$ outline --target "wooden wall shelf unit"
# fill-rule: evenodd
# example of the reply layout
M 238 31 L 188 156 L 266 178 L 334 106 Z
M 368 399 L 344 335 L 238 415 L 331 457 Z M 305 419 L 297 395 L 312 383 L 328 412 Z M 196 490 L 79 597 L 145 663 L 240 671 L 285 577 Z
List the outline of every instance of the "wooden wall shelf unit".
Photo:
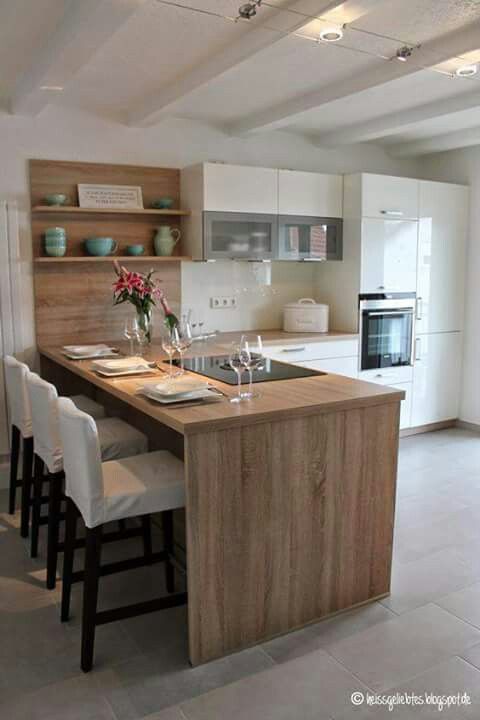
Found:
M 180 209 L 180 170 L 173 168 L 165 168 L 42 160 L 29 160 L 30 180 L 32 245 L 34 265 L 36 328 L 37 342 L 43 346 L 71 342 L 97 342 L 122 337 L 125 318 L 131 307 L 125 305 L 114 307 L 112 303 L 112 284 L 114 280 L 112 261 L 118 258 L 127 268 L 132 263 L 139 272 L 147 272 L 151 267 L 158 268 L 158 278 L 170 301 L 175 305 L 180 302 L 181 260 L 191 260 L 181 255 L 181 242 L 177 244 L 174 257 L 158 257 L 154 255 L 153 240 L 157 226 L 168 225 L 181 230 L 181 218 L 189 213 Z M 76 206 L 78 183 L 141 186 L 145 209 L 130 210 L 81 208 Z M 66 229 L 67 241 L 66 255 L 60 258 L 47 256 L 43 247 L 46 228 L 60 226 Z M 118 244 L 117 255 L 105 257 L 90 256 L 85 253 L 84 239 L 95 236 L 112 237 Z M 69 198 L 70 206 L 45 206 L 46 195 L 63 192 Z M 150 208 L 154 200 L 166 196 L 174 198 L 174 207 L 168 210 Z M 143 244 L 146 252 L 141 256 L 126 255 L 126 247 L 132 244 Z M 154 319 L 160 326 L 161 318 L 159 311 Z

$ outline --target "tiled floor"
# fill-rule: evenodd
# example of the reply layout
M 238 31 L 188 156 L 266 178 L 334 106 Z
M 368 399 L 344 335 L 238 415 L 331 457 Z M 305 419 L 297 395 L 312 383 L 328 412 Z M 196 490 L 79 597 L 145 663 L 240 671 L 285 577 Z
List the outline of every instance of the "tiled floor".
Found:
M 18 518 L 0 514 L 0 718 L 11 720 L 302 720 L 343 720 L 369 718 L 480 718 L 480 436 L 463 430 L 450 430 L 401 440 L 392 595 L 387 599 L 219 661 L 192 670 L 187 663 L 186 616 L 184 607 L 103 627 L 98 629 L 95 670 L 87 676 L 79 672 L 79 588 L 74 589 L 74 617 L 68 625 L 58 623 L 58 593 L 44 590 L 43 560 L 31 561 L 17 531 Z M 350 698 L 353 692 L 454 694 L 467 692 L 472 704 L 439 711 L 430 705 L 397 707 L 392 713 L 385 707 L 353 706 Z M 157 595 L 162 568 L 158 567 L 102 579 L 102 606 Z M 6 505 L 6 493 L 0 493 L 1 508 Z M 118 548 L 108 547 L 108 553 L 119 553 Z

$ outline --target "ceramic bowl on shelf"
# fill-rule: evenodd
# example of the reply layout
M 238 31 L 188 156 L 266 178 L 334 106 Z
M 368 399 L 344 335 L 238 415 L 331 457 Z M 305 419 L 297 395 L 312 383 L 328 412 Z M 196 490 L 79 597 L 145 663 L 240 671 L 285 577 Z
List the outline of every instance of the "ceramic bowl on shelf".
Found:
M 174 204 L 174 198 L 166 196 L 156 199 L 152 202 L 152 209 L 171 209 Z
M 145 250 L 144 246 L 141 244 L 131 244 L 133 245 L 128 245 L 126 248 L 126 254 L 132 256 L 139 256 L 143 254 L 144 254 Z
M 106 256 L 114 254 L 117 249 L 117 242 L 110 237 L 92 237 L 85 240 L 85 247 L 88 254 L 94 256 Z
M 45 203 L 49 206 L 62 206 L 66 204 L 68 199 L 66 194 L 58 193 L 52 193 L 45 196 Z

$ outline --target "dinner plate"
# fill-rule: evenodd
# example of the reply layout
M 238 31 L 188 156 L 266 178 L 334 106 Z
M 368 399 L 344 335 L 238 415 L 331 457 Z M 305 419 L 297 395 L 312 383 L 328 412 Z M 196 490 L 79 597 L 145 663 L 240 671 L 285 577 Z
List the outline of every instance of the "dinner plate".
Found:
M 169 395 L 161 394 L 155 391 L 155 386 L 152 384 L 141 387 L 138 392 L 146 397 L 159 403 L 165 405 L 186 403 L 205 400 L 214 402 L 222 400 L 222 395 L 207 387 L 196 391 L 192 391 L 181 395 Z
M 194 392 L 201 391 L 208 389 L 209 385 L 207 381 L 199 379 L 193 376 L 186 376 L 182 378 L 169 380 L 163 380 L 162 382 L 151 385 L 156 394 L 168 397 L 182 397 L 187 396 Z
M 150 365 L 142 357 L 135 357 L 120 358 L 109 360 L 99 360 L 92 362 L 91 368 L 96 372 L 104 376 L 113 377 L 128 375 L 150 373 L 156 370 Z
M 111 356 L 115 356 L 118 352 L 118 350 L 104 344 L 100 344 L 98 345 L 70 346 L 64 346 L 62 349 L 63 354 L 70 359 L 78 359 L 76 360 L 98 358 Z

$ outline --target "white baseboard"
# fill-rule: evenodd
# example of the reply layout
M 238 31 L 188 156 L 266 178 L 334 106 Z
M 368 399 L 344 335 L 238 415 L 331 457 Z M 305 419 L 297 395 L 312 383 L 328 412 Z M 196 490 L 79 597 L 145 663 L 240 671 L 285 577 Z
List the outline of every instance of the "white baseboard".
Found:
M 473 423 L 461 420 L 457 420 L 456 425 L 457 427 L 475 432 L 480 433 L 480 425 L 475 423 Z

